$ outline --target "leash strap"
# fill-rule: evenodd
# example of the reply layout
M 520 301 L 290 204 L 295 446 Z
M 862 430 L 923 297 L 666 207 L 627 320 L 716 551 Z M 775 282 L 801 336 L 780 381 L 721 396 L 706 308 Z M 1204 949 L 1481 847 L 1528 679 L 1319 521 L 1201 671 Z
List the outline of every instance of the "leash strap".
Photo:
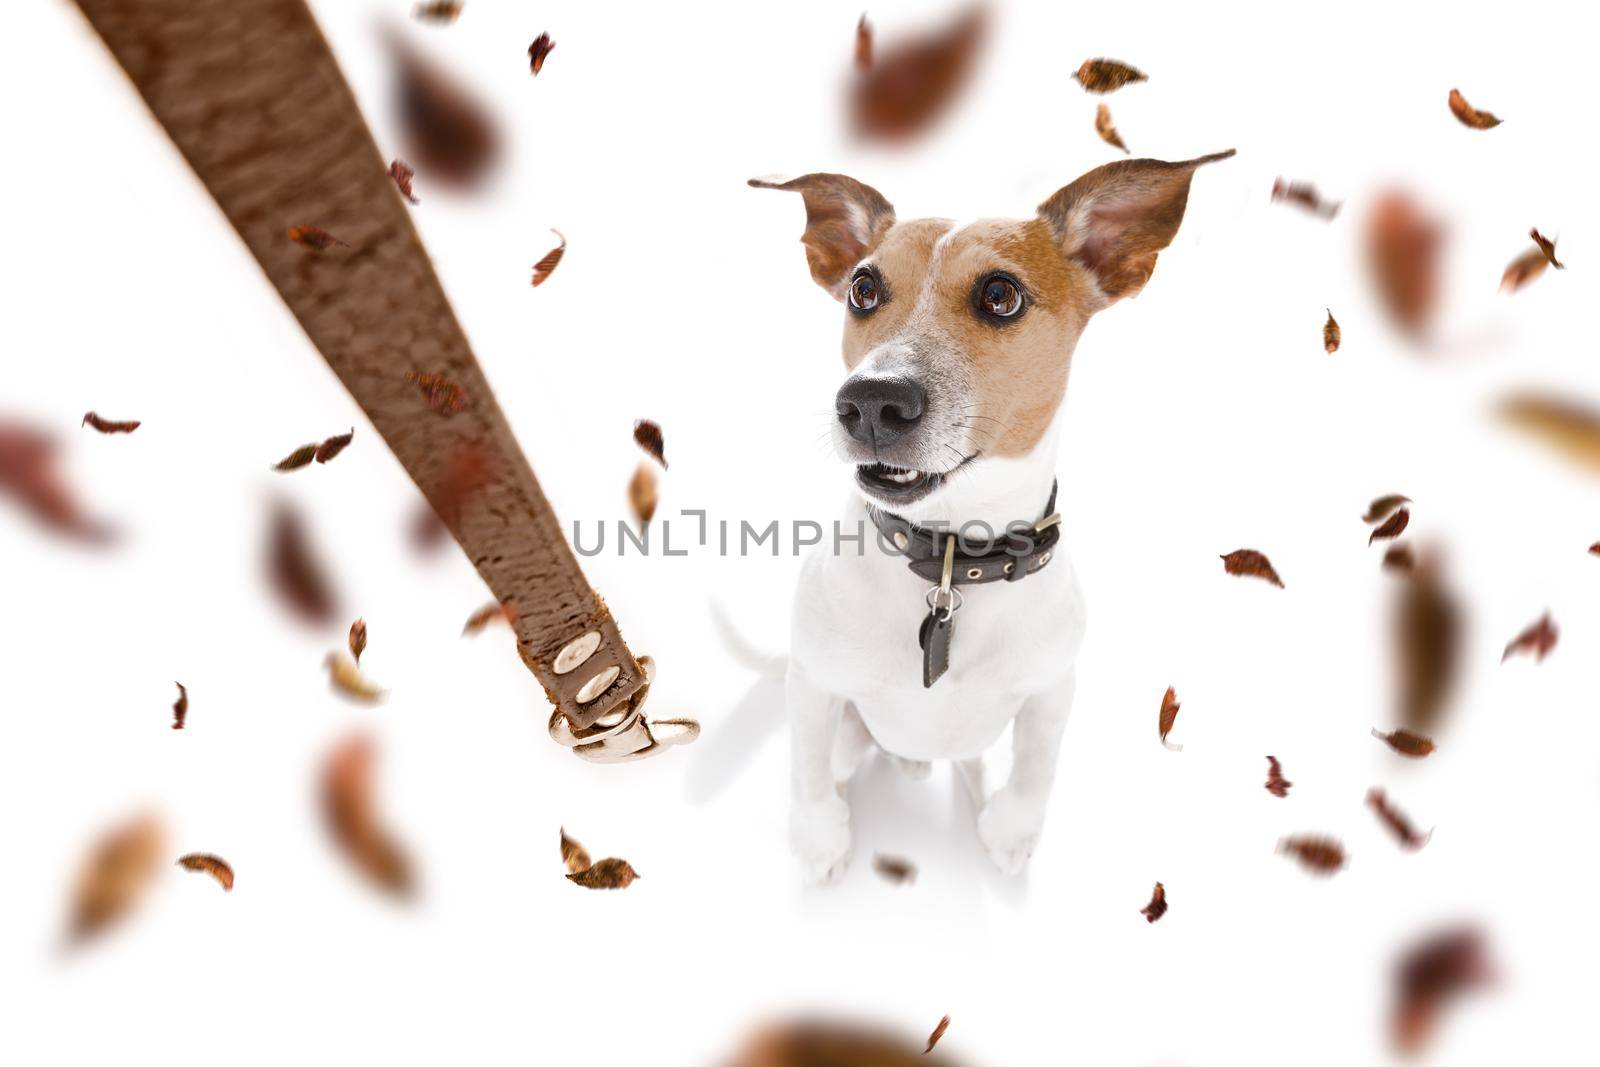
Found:
M 688 720 L 663 720 L 657 732 L 641 713 L 653 668 L 631 653 L 604 602 L 589 585 L 463 334 L 346 81 L 304 0 L 77 0 L 79 6 L 302 326 L 452 533 L 496 597 L 513 608 L 519 652 L 552 703 L 551 736 L 593 762 L 633 761 L 695 738 L 699 727 Z M 416 379 L 429 374 L 459 388 L 460 410 L 432 410 Z M 316 255 L 287 238 L 289 226 L 325 229 L 347 245 Z

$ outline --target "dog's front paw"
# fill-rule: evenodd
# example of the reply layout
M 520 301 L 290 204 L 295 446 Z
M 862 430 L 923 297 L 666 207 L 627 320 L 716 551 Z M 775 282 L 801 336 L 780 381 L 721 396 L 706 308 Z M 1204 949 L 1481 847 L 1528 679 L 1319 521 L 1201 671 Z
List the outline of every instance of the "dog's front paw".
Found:
M 989 799 L 978 819 L 978 834 L 991 859 L 1002 872 L 1009 875 L 1018 874 L 1026 867 L 1039 837 L 1045 814 L 1042 800 L 1025 798 L 1008 788 L 1002 788 Z
M 849 810 L 845 801 L 838 797 L 828 797 L 818 801 L 796 802 L 790 817 L 790 835 L 791 847 L 802 868 L 803 878 L 808 885 L 821 885 L 835 880 L 844 870 L 850 845 Z

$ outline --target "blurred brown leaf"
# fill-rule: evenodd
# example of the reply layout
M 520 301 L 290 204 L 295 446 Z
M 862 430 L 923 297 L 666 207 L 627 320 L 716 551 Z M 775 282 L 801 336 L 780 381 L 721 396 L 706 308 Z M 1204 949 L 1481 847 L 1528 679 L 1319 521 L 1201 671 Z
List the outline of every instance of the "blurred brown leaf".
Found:
M 1419 834 L 1408 818 L 1390 803 L 1382 788 L 1372 787 L 1365 798 L 1367 804 L 1406 849 L 1414 851 L 1424 846 L 1431 837 L 1431 830 L 1427 835 Z
M 423 174 L 439 182 L 466 188 L 476 184 L 497 160 L 500 152 L 500 136 L 488 112 L 467 90 L 391 32 L 387 39 L 396 70 L 395 107 L 405 143 L 405 154 Z
M 624 889 L 640 876 L 625 860 L 614 858 L 605 858 L 584 869 L 567 875 L 568 880 L 589 889 Z
M 1152 924 L 1162 918 L 1168 909 L 1168 905 L 1163 883 L 1159 882 L 1155 883 L 1149 903 L 1141 910 L 1141 914 L 1145 916 L 1148 923 Z
M 1574 400 L 1549 394 L 1517 393 L 1504 400 L 1498 410 L 1501 418 L 1507 425 L 1539 440 L 1569 460 L 1600 472 L 1600 410 Z
M 1096 114 L 1095 125 L 1096 132 L 1104 142 L 1127 153 L 1128 149 L 1114 125 L 1109 107 L 1103 103 L 1098 105 Z
M 1476 109 L 1469 105 L 1458 89 L 1452 89 L 1449 94 L 1448 103 L 1451 112 L 1463 125 L 1477 129 L 1489 129 L 1499 125 L 1502 121 L 1490 112 Z
M 588 869 L 592 866 L 592 861 L 589 853 L 581 844 L 566 834 L 563 826 L 560 832 L 560 850 L 562 859 L 568 874 L 577 874 Z
M 415 886 L 410 860 L 378 820 L 373 784 L 374 742 L 367 735 L 354 735 L 339 744 L 323 764 L 320 779 L 320 800 L 325 821 L 331 835 L 348 860 L 375 886 L 395 896 L 409 896 Z
M 1394 1045 L 1402 1054 L 1413 1055 L 1421 1051 L 1432 1039 L 1444 1008 L 1461 994 L 1485 988 L 1493 978 L 1481 933 L 1474 928 L 1460 927 L 1431 935 L 1416 943 L 1402 954 L 1396 966 L 1394 1008 L 1392 1013 L 1391 1034 Z
M 1412 758 L 1424 758 L 1435 750 L 1434 742 L 1427 737 L 1402 728 L 1386 734 L 1374 728 L 1370 731 L 1374 737 L 1383 741 L 1399 754 Z
M 1464 625 L 1456 597 L 1445 585 L 1442 562 L 1430 555 L 1416 560 L 1398 592 L 1393 613 L 1392 631 L 1398 686 L 1398 716 L 1405 728 L 1430 735 L 1438 732 L 1459 676 Z
M 203 872 L 209 875 L 219 883 L 225 891 L 231 891 L 234 885 L 234 873 L 230 865 L 221 858 L 211 854 L 191 853 L 180 857 L 177 863 L 186 870 Z
M 446 24 L 455 22 L 459 17 L 464 6 L 461 0 L 428 0 L 428 2 L 418 3 L 412 8 L 412 16 L 419 21 Z
M 888 882 L 901 885 L 914 883 L 917 876 L 917 869 L 915 865 L 903 857 L 881 853 L 875 853 L 872 863 L 874 871 Z
M 1240 549 L 1220 557 L 1224 563 L 1226 573 L 1230 575 L 1261 578 L 1280 588 L 1285 587 L 1266 555 L 1253 549 Z
M 352 623 L 348 634 L 347 643 L 353 658 L 358 665 L 361 656 L 367 646 L 368 640 L 368 627 L 363 618 L 359 618 Z
M 1323 339 L 1326 353 L 1330 355 L 1336 353 L 1340 346 L 1342 333 L 1338 323 L 1331 314 L 1331 309 L 1325 309 L 1327 313 L 1327 319 L 1323 328 Z
M 511 602 L 491 602 L 476 610 L 467 620 L 462 631 L 462 636 L 472 635 L 481 632 L 489 623 L 499 619 L 514 629 L 516 622 L 515 610 Z
M 338 615 L 336 599 L 326 572 L 314 553 L 300 515 L 287 503 L 281 500 L 274 503 L 269 528 L 266 568 L 271 587 L 285 605 L 304 622 L 315 625 L 327 625 Z
M 563 257 L 567 243 L 560 231 L 552 229 L 558 238 L 559 245 L 551 250 L 534 265 L 531 280 L 531 285 L 536 288 L 549 278 Z
M 1369 546 L 1378 540 L 1392 540 L 1404 532 L 1409 523 L 1410 515 L 1409 510 L 1402 507 L 1392 515 L 1381 525 L 1372 531 L 1369 537 Z
M 1180 708 L 1180 703 L 1175 696 L 1175 687 L 1170 687 L 1165 691 L 1160 708 L 1158 720 L 1159 736 L 1163 746 L 1173 751 L 1182 751 L 1182 745 L 1169 743 L 1166 738 L 1173 727 Z
M 923 1044 L 880 1029 L 859 1025 L 816 1020 L 797 1021 L 760 1027 L 727 1063 L 729 1067 L 915 1067 L 929 1063 Z M 957 1067 L 957 1063 L 942 1049 L 932 1058 L 950 1067 Z
M 933 1050 L 949 1027 L 951 1018 L 947 1013 L 941 1019 L 929 1036 L 924 1051 L 924 1055 L 933 1051 Z
M 420 202 L 413 192 L 413 180 L 415 176 L 415 171 L 398 157 L 391 162 L 388 172 L 398 191 L 410 204 L 414 205 Z
M 69 943 L 79 944 L 97 936 L 133 910 L 149 889 L 159 869 L 166 842 L 166 830 L 161 820 L 153 814 L 145 813 L 115 826 L 94 843 L 81 869 L 74 888 L 68 934 Z
M 358 702 L 371 704 L 381 702 L 386 691 L 370 680 L 360 669 L 355 662 L 343 649 L 327 653 L 324 663 L 330 674 L 330 681 L 336 690 Z
M 556 46 L 548 32 L 542 32 L 530 45 L 527 51 L 530 59 L 530 70 L 532 75 L 536 76 L 540 74 L 546 59 Z
M 304 224 L 289 226 L 287 233 L 289 240 L 311 252 L 319 255 L 333 246 L 348 247 L 347 243 L 325 230 L 315 226 Z
M 1083 61 L 1072 77 L 1089 93 L 1108 94 L 1126 85 L 1149 80 L 1146 75 L 1130 65 L 1108 58 L 1096 58 Z
M 1549 264 L 1558 270 L 1565 269 L 1563 264 L 1555 257 L 1555 242 L 1544 237 L 1537 228 L 1530 228 L 1529 237 L 1534 241 L 1540 251 L 1546 258 Z
M 38 521 L 54 531 L 91 543 L 104 544 L 114 539 L 110 528 L 87 517 L 57 468 L 56 442 L 52 437 L 19 423 L 0 419 L 0 492 L 8 493 Z
M 1271 201 L 1290 203 L 1326 220 L 1331 220 L 1336 217 L 1342 206 L 1342 202 L 1325 201 L 1312 183 L 1291 182 L 1279 176 L 1275 181 L 1271 191 Z
M 1409 194 L 1396 190 L 1379 195 L 1367 223 L 1365 238 L 1367 264 L 1383 306 L 1399 328 L 1415 339 L 1426 334 L 1437 307 L 1440 290 L 1440 253 L 1444 237 L 1443 224 L 1426 214 L 1420 204 Z
M 633 434 L 635 442 L 656 460 L 665 470 L 668 465 L 664 457 L 664 440 L 661 428 L 657 423 L 646 419 L 635 420 Z
M 869 67 L 856 69 L 849 102 L 851 121 L 858 136 L 901 143 L 925 131 L 932 122 L 945 112 L 970 78 L 988 27 L 988 7 L 982 3 L 965 9 L 943 28 L 919 36 L 900 39 L 881 49 Z
M 647 525 L 655 513 L 658 503 L 658 480 L 654 471 L 647 462 L 640 462 L 628 486 L 629 504 L 634 516 L 641 525 Z
M 1377 498 L 1371 502 L 1363 520 L 1367 525 L 1381 522 L 1402 506 L 1411 502 L 1411 498 L 1398 494 L 1391 494 Z
M 1502 659 L 1503 663 L 1514 654 L 1526 652 L 1532 653 L 1540 663 L 1556 645 L 1559 635 L 1550 614 L 1546 612 L 1540 619 L 1526 628 L 1506 646 Z
M 1415 569 L 1416 561 L 1410 545 L 1403 543 L 1396 543 L 1387 548 L 1382 561 L 1383 570 L 1399 573 L 1410 573 Z
M 88 425 L 103 434 L 131 433 L 141 425 L 140 420 L 130 420 L 118 421 L 106 419 L 93 411 L 85 414 L 80 425 Z
M 1268 775 L 1264 788 L 1275 796 L 1281 798 L 1286 797 L 1293 783 L 1283 778 L 1281 765 L 1276 757 L 1269 755 L 1265 758 L 1269 761 Z
M 1330 875 L 1341 869 L 1347 860 L 1342 844 L 1329 836 L 1298 835 L 1285 838 L 1279 842 L 1278 851 L 1296 858 L 1307 870 L 1320 875 Z
M 1516 292 L 1543 273 L 1550 262 L 1543 251 L 1536 247 L 1527 250 L 1511 262 L 1503 273 L 1500 285 L 1502 291 Z
M 179 691 L 179 696 L 172 706 L 174 720 L 170 727 L 175 730 L 180 730 L 184 728 L 188 709 L 188 697 L 186 687 L 181 683 L 174 682 Z

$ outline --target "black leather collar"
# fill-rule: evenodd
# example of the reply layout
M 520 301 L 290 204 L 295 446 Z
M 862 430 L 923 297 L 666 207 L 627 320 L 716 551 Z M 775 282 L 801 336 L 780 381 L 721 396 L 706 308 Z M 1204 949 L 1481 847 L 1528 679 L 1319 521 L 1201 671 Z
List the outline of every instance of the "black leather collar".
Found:
M 909 569 L 932 583 L 941 582 L 947 543 L 953 535 L 956 539 L 951 585 L 983 584 L 996 581 L 1017 581 L 1042 569 L 1054 556 L 1054 547 L 1060 536 L 1060 516 L 1055 511 L 1057 487 L 1054 482 L 1043 516 L 1031 527 L 1019 521 L 990 540 L 974 536 L 972 530 L 921 527 L 893 514 L 868 505 L 868 513 L 883 536 L 907 557 Z

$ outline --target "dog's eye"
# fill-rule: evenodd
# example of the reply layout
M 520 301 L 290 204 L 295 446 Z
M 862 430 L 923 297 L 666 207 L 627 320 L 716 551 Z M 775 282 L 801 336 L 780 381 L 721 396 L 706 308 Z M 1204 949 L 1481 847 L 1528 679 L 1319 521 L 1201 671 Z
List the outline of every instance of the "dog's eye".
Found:
M 872 273 L 864 271 L 856 276 L 852 281 L 849 290 L 849 301 L 852 307 L 859 311 L 870 311 L 878 305 L 881 295 L 880 286 L 877 279 Z
M 1017 283 L 1003 276 L 992 276 L 981 283 L 978 294 L 978 303 L 983 312 L 991 317 L 1003 319 L 1013 317 L 1021 311 L 1024 303 L 1022 293 Z

